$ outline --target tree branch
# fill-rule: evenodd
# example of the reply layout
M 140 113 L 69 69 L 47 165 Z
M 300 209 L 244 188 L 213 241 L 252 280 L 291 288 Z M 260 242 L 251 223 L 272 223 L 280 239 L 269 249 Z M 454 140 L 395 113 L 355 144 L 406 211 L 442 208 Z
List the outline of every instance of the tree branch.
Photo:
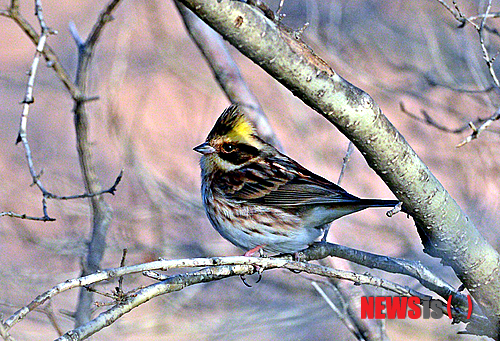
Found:
M 294 261 L 290 255 L 284 255 L 277 258 L 259 258 L 239 256 L 231 257 L 197 258 L 170 260 L 162 260 L 136 265 L 103 270 L 86 276 L 66 281 L 39 295 L 26 306 L 17 311 L 3 322 L 4 327 L 7 331 L 41 305 L 59 294 L 78 287 L 86 287 L 93 284 L 136 273 L 140 273 L 157 270 L 166 271 L 170 269 L 208 267 L 243 266 L 237 273 L 230 272 L 227 276 L 255 273 L 259 269 L 267 269 L 282 268 L 316 274 L 332 278 L 344 279 L 365 284 L 376 285 L 399 294 L 423 296 L 422 294 L 380 279 L 375 279 L 371 276 L 366 277 L 349 271 L 336 270 L 317 265 Z M 418 278 L 425 287 L 429 288 L 427 282 L 435 282 L 434 286 L 448 286 L 418 262 L 393 259 L 389 257 L 376 255 L 334 244 L 317 243 L 310 248 L 298 253 L 297 258 L 306 261 L 320 259 L 329 255 L 344 258 L 369 267 L 396 273 L 400 272 Z M 461 294 L 451 291 L 449 295 L 453 295 L 453 315 L 460 321 L 466 321 L 466 309 L 464 310 L 462 304 Z M 485 324 L 486 319 L 474 313 L 472 319 L 477 324 Z M 187 283 L 181 281 L 177 284 Z M 215 277 L 210 280 L 220 279 Z M 189 274 L 179 276 L 190 276 Z M 419 279 L 419 274 L 423 279 Z M 448 299 L 448 296 L 442 298 Z
M 48 44 L 44 44 L 44 47 L 42 53 L 47 62 L 47 66 L 52 67 L 74 100 L 85 100 L 77 86 L 73 82 L 65 69 L 60 62 L 56 54 Z M 12 0 L 11 4 L 7 10 L 2 11 L 2 15 L 10 18 L 22 29 L 35 45 L 39 45 L 41 37 L 26 19 L 21 14 L 19 11 L 19 1 Z
M 78 49 L 78 62 L 75 82 L 83 94 L 87 94 L 87 89 L 89 74 L 89 69 L 93 56 L 95 47 L 106 24 L 112 20 L 112 14 L 121 0 L 111 0 L 100 14 L 85 42 L 81 39 L 74 25 L 70 29 Z M 83 276 L 98 271 L 106 246 L 106 234 L 112 219 L 112 210 L 101 195 L 89 197 L 92 211 L 92 236 L 88 247 L 87 260 L 82 272 Z M 85 101 L 76 100 L 74 110 L 74 121 L 77 140 L 77 148 L 81 170 L 86 189 L 90 193 L 98 193 L 102 191 L 92 158 L 89 127 L 89 116 L 86 110 Z M 78 305 L 75 314 L 75 325 L 79 326 L 89 321 L 91 317 L 91 308 L 93 293 L 82 288 L 79 296 Z
M 55 221 L 56 219 L 49 216 L 48 212 L 46 199 L 67 200 L 73 199 L 88 198 L 107 193 L 113 194 L 122 177 L 123 170 L 119 175 L 111 188 L 98 192 L 77 195 L 61 196 L 52 193 L 46 189 L 40 180 L 43 170 L 38 173 L 35 169 L 31 150 L 27 136 L 27 128 L 30 106 L 34 101 L 34 85 L 41 56 L 44 55 L 59 77 L 64 83 L 70 79 L 60 65 L 57 57 L 47 44 L 47 39 L 49 35 L 58 33 L 49 28 L 44 19 L 42 4 L 40 0 L 35 0 L 35 14 L 41 28 L 41 34 L 38 36 L 35 31 L 22 16 L 19 11 L 19 1 L 12 0 L 9 9 L 2 12 L 2 14 L 13 19 L 23 30 L 37 45 L 32 64 L 28 73 L 29 77 L 24 98 L 22 102 L 23 108 L 16 143 L 22 142 L 30 174 L 32 178 L 33 184 L 37 186 L 43 195 L 42 202 L 43 216 L 39 217 L 11 212 L 0 212 L 0 216 L 7 216 L 16 218 L 47 222 L 48 221 Z M 73 84 L 68 89 L 72 96 L 82 101 L 92 100 L 90 99 L 83 99 L 78 90 L 78 96 Z
M 500 36 L 499 32 L 494 28 L 487 26 L 486 22 L 488 18 L 494 18 L 498 17 L 498 13 L 490 13 L 491 9 L 491 0 L 488 0 L 486 6 L 485 13 L 468 18 L 462 13 L 455 1 L 453 2 L 454 8 L 452 9 L 447 3 L 442 0 L 438 0 L 455 18 L 460 23 L 460 27 L 464 27 L 468 23 L 475 28 L 479 37 L 479 41 L 483 56 L 485 62 L 492 81 L 492 88 L 498 91 L 500 87 L 500 82 L 494 68 L 494 63 L 499 53 L 499 51 L 492 57 L 486 44 L 485 31 Z M 488 119 L 479 119 L 474 122 L 470 121 L 466 127 L 470 127 L 472 129 L 472 133 L 460 142 L 456 147 L 460 147 L 468 143 L 477 138 L 481 132 L 485 130 L 494 122 L 500 119 L 500 108 L 498 108 Z M 426 116 L 426 122 L 444 131 L 447 131 L 441 126 L 432 124 L 430 120 Z M 480 19 L 479 24 L 473 22 L 477 19 Z M 475 126 L 480 123 L 479 127 Z

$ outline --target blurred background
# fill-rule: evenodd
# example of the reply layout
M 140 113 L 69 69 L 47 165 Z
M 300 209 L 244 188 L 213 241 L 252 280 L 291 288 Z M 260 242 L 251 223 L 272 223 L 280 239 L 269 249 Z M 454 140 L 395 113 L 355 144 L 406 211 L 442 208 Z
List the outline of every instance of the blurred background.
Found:
M 201 208 L 198 156 L 191 148 L 203 142 L 213 123 L 228 103 L 201 54 L 190 39 L 172 1 L 124 0 L 99 40 L 92 68 L 90 94 L 99 96 L 100 100 L 88 103 L 94 158 L 103 187 L 110 187 L 122 167 L 126 171 L 115 195 L 105 197 L 115 213 L 107 238 L 108 247 L 101 267 L 118 267 L 123 249 L 128 248 L 127 265 L 158 259 L 234 255 L 243 253 L 214 231 Z M 500 100 L 494 92 L 465 92 L 456 90 L 485 90 L 492 84 L 483 59 L 477 32 L 469 25 L 459 30 L 453 16 L 436 1 L 340 1 L 286 0 L 283 9 L 285 25 L 298 29 L 310 23 L 302 38 L 345 79 L 368 92 L 494 247 L 499 249 L 499 132 L 497 123 L 470 144 L 455 148 L 470 132 L 450 134 L 410 118 L 400 106 L 420 117 L 423 109 L 440 124 L 454 130 L 479 117 L 488 117 L 496 110 Z M 147 302 L 93 337 L 97 340 L 294 340 L 355 339 L 311 285 L 309 277 L 278 270 L 265 272 L 262 281 L 248 289 L 238 277 L 196 286 Z M 88 200 L 48 201 L 48 211 L 58 221 L 47 223 L 0 217 L 0 313 L 7 316 L 28 303 L 38 294 L 67 279 L 79 277 L 90 234 L 90 214 Z M 41 193 L 32 186 L 22 146 L 15 144 L 27 79 L 35 48 L 22 31 L 8 18 L 0 17 L 0 116 L 0 210 L 41 216 Z M 287 154 L 315 172 L 336 182 L 349 141 L 332 126 L 234 48 L 229 47 L 251 89 L 255 92 Z M 78 194 L 84 191 L 76 150 L 71 98 L 53 71 L 42 63 L 35 83 L 35 99 L 28 122 L 28 136 L 37 170 L 44 169 L 42 180 L 49 191 L 62 195 Z M 412 220 L 401 214 L 389 219 L 383 209 L 373 209 L 337 220 L 330 230 L 329 241 L 376 253 L 419 260 L 456 286 L 460 285 L 450 268 L 424 254 Z M 73 21 L 83 37 L 87 36 L 104 3 L 84 0 L 67 2 L 44 0 L 43 5 L 46 22 L 59 33 L 48 40 L 71 75 L 75 76 L 76 47 L 67 28 Z M 52 311 L 59 327 L 65 332 L 74 326 L 70 316 L 76 305 L 77 289 L 56 297 L 46 312 L 33 312 L 10 331 L 17 340 L 51 340 L 58 336 L 46 313 Z M 476 337 L 455 335 L 464 325 L 451 325 L 449 319 L 434 320 L 406 320 L 386 321 L 387 335 L 395 340 L 472 340 Z M 395 198 L 388 188 L 366 164 L 359 152 L 354 150 L 341 186 L 359 197 Z M 470 17 L 484 11 L 483 1 L 457 1 L 462 11 Z M 425 292 L 415 280 L 370 270 L 374 274 Z M 37 28 L 32 1 L 21 1 L 21 13 Z M 125 291 L 151 282 L 138 275 L 124 279 Z M 498 51 L 498 38 L 490 35 L 491 54 Z M 97 289 L 110 292 L 117 283 L 106 283 Z M 265 2 L 275 11 L 280 1 Z M 327 284 L 322 284 L 326 292 L 336 297 Z M 376 296 L 385 292 L 367 287 Z M 1 9 L 8 7 L 9 1 L 1 0 Z M 98 302 L 110 301 L 106 297 L 96 296 Z M 352 266 L 359 273 L 369 269 Z M 487 21 L 495 29 L 495 18 Z

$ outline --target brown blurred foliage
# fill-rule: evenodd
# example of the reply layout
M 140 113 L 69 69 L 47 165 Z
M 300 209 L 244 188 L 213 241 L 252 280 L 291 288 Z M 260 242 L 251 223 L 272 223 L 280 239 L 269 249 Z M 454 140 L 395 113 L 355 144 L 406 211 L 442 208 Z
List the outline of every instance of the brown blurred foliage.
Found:
M 99 101 L 89 103 L 94 153 L 103 187 L 110 186 L 121 168 L 126 172 L 115 196 L 107 199 L 115 211 L 103 267 L 118 266 L 122 248 L 128 248 L 128 264 L 150 261 L 159 257 L 174 258 L 241 254 L 213 230 L 200 207 L 198 156 L 191 148 L 203 141 L 216 118 L 228 104 L 206 64 L 187 34 L 171 1 L 124 1 L 99 42 L 93 67 L 91 93 L 100 96 Z M 454 148 L 468 132 L 455 136 L 412 120 L 400 110 L 399 101 L 415 114 L 423 109 L 441 123 L 452 128 L 494 112 L 500 101 L 494 93 L 462 93 L 449 88 L 485 89 L 490 83 L 474 29 L 458 29 L 455 20 L 435 1 L 285 1 L 286 24 L 297 29 L 310 22 L 304 38 L 342 76 L 370 94 L 494 247 L 500 246 L 498 205 L 500 200 L 498 130 L 495 124 L 476 141 L 459 148 Z M 145 304 L 98 334 L 96 339 L 121 340 L 163 339 L 188 340 L 243 340 L 270 339 L 291 340 L 354 339 L 304 277 L 276 271 L 266 273 L 262 282 L 247 289 L 238 278 L 192 287 Z M 45 223 L 2 217 L 0 221 L 0 312 L 7 316 L 56 283 L 78 276 L 89 236 L 89 208 L 86 200 L 49 202 L 49 212 L 58 221 Z M 257 95 L 287 153 L 308 168 L 332 180 L 336 181 L 348 141 L 338 131 L 256 66 L 230 48 L 247 81 Z M 25 73 L 31 63 L 35 47 L 17 26 L 6 18 L 0 17 L 3 26 L 0 42 L 1 122 L 0 127 L 1 165 L 0 211 L 13 211 L 35 215 L 41 215 L 41 194 L 32 186 L 21 146 L 14 145 L 27 77 Z M 48 189 L 59 194 L 75 194 L 84 192 L 75 147 L 71 99 L 53 72 L 42 65 L 35 84 L 35 100 L 29 117 L 28 134 L 37 169 L 44 168 L 43 181 Z M 389 219 L 382 210 L 371 210 L 336 221 L 329 235 L 334 242 L 381 254 L 418 259 L 436 270 L 452 283 L 456 283 L 452 271 L 422 253 L 420 241 L 411 221 L 401 214 Z M 48 39 L 66 68 L 74 71 L 76 49 L 67 28 L 71 20 L 84 35 L 89 31 L 102 5 L 91 1 L 60 2 L 49 0 L 43 2 L 46 20 L 59 34 Z M 451 326 L 447 319 L 412 321 L 387 321 L 387 332 L 395 340 L 451 339 L 462 326 Z M 342 186 L 357 196 L 387 198 L 394 197 L 357 151 L 352 155 Z M 12 330 L 18 340 L 53 339 L 57 335 L 44 314 L 32 314 Z M 56 297 L 52 305 L 63 331 L 74 324 L 63 312 L 75 309 L 76 291 Z M 22 12 L 36 25 L 31 2 L 22 1 Z M 458 3 L 470 16 L 478 13 L 474 1 Z M 144 282 L 140 276 L 125 279 L 125 287 L 132 288 Z M 416 282 L 382 273 L 382 276 L 419 288 Z M 111 290 L 117 283 L 108 283 L 99 290 Z M 274 10 L 279 1 L 268 2 Z M 494 18 L 487 23 L 495 27 Z

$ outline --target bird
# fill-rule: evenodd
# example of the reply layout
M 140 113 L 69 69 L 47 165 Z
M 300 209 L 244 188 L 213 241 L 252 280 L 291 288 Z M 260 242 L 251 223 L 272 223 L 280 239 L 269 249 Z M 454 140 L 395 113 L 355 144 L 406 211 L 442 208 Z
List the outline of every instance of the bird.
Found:
M 235 103 L 225 109 L 218 119 L 204 142 L 192 149 L 202 155 L 200 160 L 201 176 L 201 191 L 204 207 L 209 220 L 222 237 L 245 251 L 247 257 L 257 252 L 282 253 L 296 253 L 310 246 L 323 234 L 322 241 L 326 240 L 326 234 L 331 223 L 340 217 L 360 211 L 370 207 L 394 207 L 400 203 L 396 200 L 362 199 L 350 194 L 339 186 L 307 169 L 263 140 L 257 133 L 255 126 L 243 110 L 242 105 Z

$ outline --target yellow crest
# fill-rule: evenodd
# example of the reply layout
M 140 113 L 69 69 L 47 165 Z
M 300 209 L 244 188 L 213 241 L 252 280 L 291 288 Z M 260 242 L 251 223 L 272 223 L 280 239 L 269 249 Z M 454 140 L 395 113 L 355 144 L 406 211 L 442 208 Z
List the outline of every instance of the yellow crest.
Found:
M 244 113 L 243 114 L 237 104 L 232 104 L 223 112 L 217 121 L 209 135 L 207 140 L 211 140 L 217 136 L 227 136 L 231 141 L 245 142 L 251 144 L 256 140 L 252 137 L 255 133 L 255 128 Z

